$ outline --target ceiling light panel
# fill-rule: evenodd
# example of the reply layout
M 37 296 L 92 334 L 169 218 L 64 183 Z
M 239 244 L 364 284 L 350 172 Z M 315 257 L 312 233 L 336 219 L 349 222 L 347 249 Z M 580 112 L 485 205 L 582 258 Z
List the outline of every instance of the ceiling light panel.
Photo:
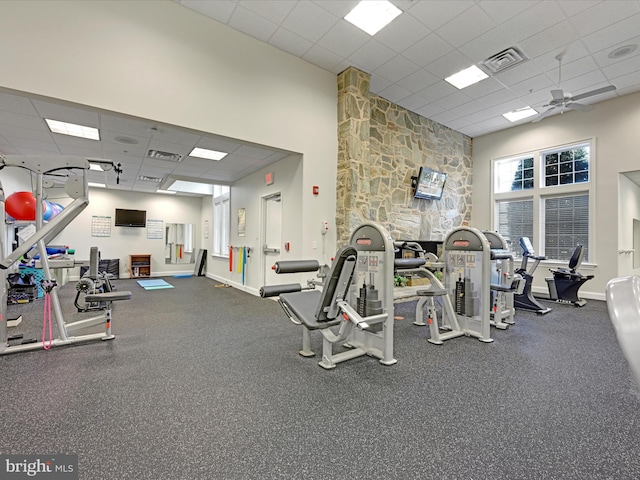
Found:
M 61 134 L 83 138 L 100 141 L 100 137 L 99 130 L 95 128 L 86 126 L 69 123 L 45 118 L 45 120 L 51 132 Z
M 506 119 L 512 122 L 515 122 L 538 114 L 539 112 L 534 109 L 530 107 L 527 107 L 519 109 L 503 114 Z
M 487 78 L 488 78 L 488 75 L 473 64 L 472 66 L 467 68 L 448 77 L 444 80 L 459 89 L 462 89 L 467 87 Z
M 343 18 L 367 33 L 373 36 L 384 27 L 389 24 L 392 20 L 403 12 L 387 0 L 379 1 L 363 0 Z
M 189 156 L 201 158 L 218 161 L 224 158 L 228 154 L 225 152 L 223 152 L 196 147 L 190 152 Z

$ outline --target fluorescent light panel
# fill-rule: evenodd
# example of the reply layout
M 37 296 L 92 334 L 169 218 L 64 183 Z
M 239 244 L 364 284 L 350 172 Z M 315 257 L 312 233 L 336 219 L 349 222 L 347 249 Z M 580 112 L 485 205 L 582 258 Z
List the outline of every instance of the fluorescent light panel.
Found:
M 223 158 L 228 155 L 227 153 L 213 150 L 196 147 L 190 152 L 189 156 L 219 161 Z
M 104 170 L 101 165 L 94 163 L 90 163 L 90 170 L 95 171 L 104 172 Z
M 105 184 L 90 182 L 88 182 L 88 186 L 90 187 L 99 188 L 106 188 L 106 186 Z
M 94 140 L 100 140 L 99 130 L 95 128 L 86 126 L 69 123 L 50 119 L 45 119 L 46 122 L 51 132 L 61 134 Z
M 503 114 L 506 119 L 512 122 L 515 122 L 538 114 L 539 112 L 532 108 L 528 106 L 523 108 L 519 109 Z
M 374 35 L 399 15 L 403 12 L 387 0 L 379 1 L 363 0 L 343 18 L 370 35 Z
M 171 195 L 175 195 L 177 193 L 176 191 L 160 190 L 156 190 L 156 193 L 167 194 Z
M 484 79 L 488 78 L 488 75 L 476 66 L 472 65 L 473 66 L 467 68 L 448 77 L 444 80 L 459 89 L 462 89 L 478 82 Z

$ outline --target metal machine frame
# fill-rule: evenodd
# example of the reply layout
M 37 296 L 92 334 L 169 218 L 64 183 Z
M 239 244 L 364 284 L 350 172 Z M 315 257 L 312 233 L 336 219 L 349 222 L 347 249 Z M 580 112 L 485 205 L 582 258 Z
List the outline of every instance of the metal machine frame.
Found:
M 4 191 L 0 183 L 0 205 L 2 212 L 2 218 L 0 222 L 0 282 L 2 290 L 0 297 L 0 355 L 40 349 L 45 346 L 45 342 L 30 343 L 9 346 L 7 326 L 7 270 L 35 247 L 40 253 L 40 263 L 47 281 L 53 280 L 50 264 L 47 255 L 46 246 L 85 209 L 89 202 L 87 173 L 91 164 L 87 158 L 73 156 L 0 156 L 0 169 L 7 167 L 17 167 L 26 169 L 36 175 L 36 232 L 7 256 L 5 242 L 7 235 Z M 106 310 L 97 316 L 70 323 L 65 323 L 56 287 L 48 290 L 58 330 L 58 337 L 47 343 L 47 347 L 64 345 L 95 340 L 112 340 L 114 336 L 111 331 L 111 305 L 112 301 L 131 299 L 131 292 L 113 292 L 87 295 L 85 299 L 89 302 L 105 302 Z M 45 225 L 43 217 L 44 179 L 47 175 L 66 176 L 65 191 L 74 201 Z M 68 333 L 105 323 L 105 332 L 71 337 Z

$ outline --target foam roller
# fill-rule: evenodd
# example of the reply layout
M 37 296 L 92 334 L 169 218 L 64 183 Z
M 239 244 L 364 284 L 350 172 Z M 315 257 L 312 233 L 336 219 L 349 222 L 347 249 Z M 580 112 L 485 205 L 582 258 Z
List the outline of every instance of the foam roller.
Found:
M 426 263 L 426 259 L 422 258 L 408 258 L 404 259 L 394 259 L 394 267 L 397 268 L 403 269 L 416 268 L 421 266 Z
M 315 260 L 294 260 L 292 261 L 280 261 L 275 263 L 275 273 L 279 274 L 288 273 L 306 272 L 317 271 L 320 267 L 319 262 Z
M 298 292 L 302 290 L 301 284 L 286 284 L 284 285 L 276 285 L 264 286 L 260 288 L 260 297 L 264 298 L 278 296 L 281 294 L 286 293 Z

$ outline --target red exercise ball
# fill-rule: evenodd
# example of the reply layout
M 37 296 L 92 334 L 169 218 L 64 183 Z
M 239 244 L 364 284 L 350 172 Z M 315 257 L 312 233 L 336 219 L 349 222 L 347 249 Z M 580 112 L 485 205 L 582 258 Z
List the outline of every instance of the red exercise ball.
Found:
M 34 221 L 36 214 L 36 200 L 32 193 L 27 191 L 18 191 L 20 192 L 15 192 L 6 197 L 5 202 L 5 209 L 7 214 L 8 214 L 16 220 Z

